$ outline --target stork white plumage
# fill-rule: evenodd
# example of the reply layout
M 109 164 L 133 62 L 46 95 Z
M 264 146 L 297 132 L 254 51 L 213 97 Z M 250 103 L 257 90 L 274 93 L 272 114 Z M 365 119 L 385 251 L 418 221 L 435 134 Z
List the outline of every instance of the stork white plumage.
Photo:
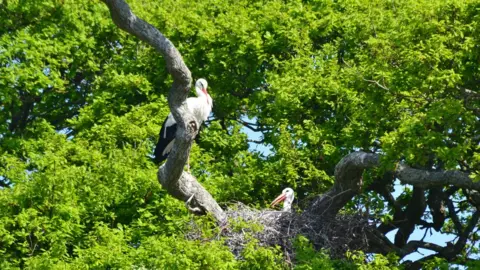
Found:
M 186 100 L 188 109 L 194 116 L 199 124 L 200 125 L 207 119 L 211 112 L 213 104 L 212 98 L 210 96 L 207 91 L 208 84 L 205 79 L 200 79 L 196 81 L 195 88 L 197 97 L 191 97 Z M 170 113 L 165 120 L 160 131 L 159 140 L 156 146 L 154 153 L 155 156 L 154 161 L 159 163 L 165 160 L 172 149 L 174 144 L 177 128 L 177 124 L 172 114 Z
M 282 201 L 284 201 L 283 206 L 283 211 L 291 211 L 291 207 L 294 199 L 294 192 L 292 188 L 285 188 L 279 196 L 272 202 L 270 206 L 272 207 L 276 205 Z

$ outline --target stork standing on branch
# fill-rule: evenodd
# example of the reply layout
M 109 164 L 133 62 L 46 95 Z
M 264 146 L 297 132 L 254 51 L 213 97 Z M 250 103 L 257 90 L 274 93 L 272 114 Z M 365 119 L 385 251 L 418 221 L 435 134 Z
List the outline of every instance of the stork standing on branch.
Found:
M 195 88 L 197 97 L 191 97 L 186 100 L 188 109 L 194 116 L 199 124 L 206 120 L 210 114 L 212 109 L 213 103 L 212 99 L 207 91 L 208 84 L 205 79 L 198 79 L 195 85 Z M 174 144 L 177 130 L 177 124 L 171 112 L 165 120 L 160 131 L 158 143 L 157 143 L 154 154 L 155 155 L 154 162 L 160 163 L 167 159 L 168 155 L 172 149 Z M 189 168 L 189 162 L 187 162 L 187 168 Z
M 197 180 L 194 176 L 182 169 L 187 162 L 193 140 L 198 131 L 199 125 L 198 118 L 193 114 L 186 101 L 191 86 L 191 72 L 185 64 L 180 53 L 170 40 L 166 37 L 155 27 L 135 15 L 124 0 L 102 0 L 109 8 L 113 22 L 120 28 L 149 44 L 164 57 L 166 67 L 173 80 L 172 87 L 169 93 L 168 99 L 170 110 L 177 124 L 175 142 L 166 162 L 158 168 L 157 177 L 162 187 L 166 189 L 169 194 L 181 201 L 188 202 L 188 208 L 195 214 L 211 213 L 219 224 L 224 224 L 227 219 L 225 213 L 211 195 Z M 211 110 L 211 98 L 208 99 L 210 106 L 204 117 L 205 120 Z M 204 87 L 206 93 L 206 81 Z

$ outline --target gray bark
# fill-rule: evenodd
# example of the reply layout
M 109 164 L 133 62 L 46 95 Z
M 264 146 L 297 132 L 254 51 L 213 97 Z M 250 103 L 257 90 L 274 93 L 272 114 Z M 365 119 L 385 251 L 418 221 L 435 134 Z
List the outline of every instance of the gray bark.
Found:
M 380 155 L 376 154 L 361 152 L 355 152 L 346 156 L 336 165 L 335 172 L 335 182 L 333 187 L 324 194 L 320 195 L 312 202 L 308 211 L 313 211 L 320 214 L 329 215 L 336 215 L 340 209 L 356 195 L 361 191 L 363 185 L 362 174 L 365 169 L 372 168 L 380 166 Z M 480 191 L 480 182 L 474 182 L 467 173 L 456 171 L 430 171 L 411 168 L 400 162 L 394 172 L 394 173 L 399 180 L 404 184 L 409 184 L 419 188 L 434 188 L 452 185 L 461 188 Z
M 435 244 L 422 241 L 407 241 L 415 226 L 425 211 L 426 205 L 424 194 L 425 189 L 434 189 L 451 186 L 456 190 L 463 188 L 468 195 L 470 203 L 475 206 L 480 205 L 479 198 L 480 183 L 472 181 L 468 173 L 457 171 L 431 171 L 412 168 L 400 162 L 394 171 L 386 175 L 394 175 L 404 184 L 409 184 L 413 186 L 414 190 L 412 199 L 404 212 L 399 209 L 394 213 L 399 215 L 403 221 L 397 224 L 398 231 L 394 243 L 384 236 L 380 227 L 370 232 L 369 237 L 371 252 L 387 254 L 393 252 L 402 258 L 420 248 L 428 249 L 436 252 L 435 256 L 444 258 L 453 262 L 464 249 L 473 230 L 478 224 L 480 217 L 480 211 L 475 211 L 464 229 L 451 202 L 445 193 L 444 199 L 448 201 L 449 214 L 454 224 L 459 237 L 456 244 L 443 247 Z M 315 198 L 306 212 L 318 214 L 327 218 L 335 216 L 354 196 L 361 193 L 363 189 L 362 175 L 364 170 L 380 166 L 380 155 L 361 152 L 354 152 L 344 157 L 337 165 L 335 169 L 335 184 L 328 192 Z M 405 265 L 414 269 L 421 267 L 421 263 L 406 262 Z M 391 198 L 389 202 L 394 207 L 398 202 Z
M 158 29 L 136 16 L 131 10 L 128 4 L 122 0 L 104 0 L 110 11 L 114 23 L 121 29 L 135 36 L 155 48 L 157 52 L 161 53 L 165 60 L 167 68 L 173 79 L 173 84 L 168 97 L 169 106 L 177 124 L 177 131 L 175 143 L 173 149 L 169 155 L 167 162 L 160 167 L 157 174 L 159 182 L 171 195 L 180 200 L 187 202 L 187 207 L 193 212 L 197 214 L 211 213 L 218 223 L 224 223 L 226 219 L 224 212 L 205 188 L 199 184 L 195 177 L 183 170 L 190 153 L 191 146 L 199 128 L 199 123 L 197 123 L 195 118 L 187 109 L 185 101 L 190 91 L 192 79 L 190 71 L 184 62 L 181 55 L 169 39 L 164 36 Z
M 469 174 L 463 172 L 457 171 L 430 171 L 418 169 L 411 168 L 401 163 L 397 167 L 396 172 L 399 179 L 405 184 L 409 184 L 417 187 L 426 188 L 440 187 L 448 185 L 452 185 L 461 188 L 465 188 L 480 191 L 480 182 L 474 182 L 469 176 Z
M 359 193 L 363 185 L 362 178 L 363 171 L 368 168 L 374 167 L 379 165 L 379 156 L 375 154 L 371 154 L 362 152 L 355 152 L 344 157 L 335 167 L 335 181 L 334 185 L 330 190 L 314 199 L 308 210 L 322 215 L 331 216 L 335 216 L 339 210 L 343 208 L 353 197 Z

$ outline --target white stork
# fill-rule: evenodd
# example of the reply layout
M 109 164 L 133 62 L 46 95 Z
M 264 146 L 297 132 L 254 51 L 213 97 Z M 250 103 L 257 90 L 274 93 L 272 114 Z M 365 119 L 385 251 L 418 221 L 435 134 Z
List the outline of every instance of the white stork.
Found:
M 272 207 L 279 203 L 279 202 L 284 201 L 283 206 L 283 211 L 291 211 L 291 207 L 294 199 L 294 192 L 292 188 L 285 188 L 279 196 L 272 202 L 270 206 Z
M 212 98 L 210 96 L 207 91 L 208 82 L 204 79 L 200 79 L 196 81 L 195 88 L 197 97 L 191 97 L 186 100 L 188 109 L 194 116 L 199 124 L 200 125 L 207 119 L 211 112 L 213 104 Z M 172 149 L 174 144 L 177 128 L 177 124 L 171 112 L 165 120 L 160 131 L 159 140 L 156 146 L 154 153 L 155 156 L 154 161 L 159 163 L 167 159 L 168 155 Z

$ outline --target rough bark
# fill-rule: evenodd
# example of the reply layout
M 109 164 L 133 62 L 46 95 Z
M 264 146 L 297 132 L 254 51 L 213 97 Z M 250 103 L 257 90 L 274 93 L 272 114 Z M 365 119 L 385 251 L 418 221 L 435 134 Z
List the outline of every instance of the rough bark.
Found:
M 452 185 L 461 188 L 471 189 L 479 191 L 480 189 L 480 182 L 474 182 L 469 176 L 469 174 L 459 171 L 430 171 L 418 169 L 411 168 L 400 162 L 396 170 L 397 177 L 404 183 L 423 188 L 427 188 L 442 187 L 448 185 Z
M 308 211 L 313 211 L 327 215 L 336 215 L 340 209 L 356 195 L 360 192 L 363 185 L 362 174 L 366 169 L 380 166 L 380 155 L 376 154 L 361 152 L 354 152 L 344 157 L 337 165 L 335 169 L 335 181 L 334 185 L 329 191 L 313 200 Z M 430 188 L 435 188 L 452 185 L 456 187 L 479 191 L 480 189 L 480 182 L 474 182 L 467 173 L 456 171 L 430 171 L 411 168 L 400 162 L 394 172 L 394 173 L 403 184 L 409 184 L 421 189 Z
M 362 152 L 355 152 L 343 158 L 335 167 L 335 181 L 334 185 L 330 190 L 314 199 L 307 211 L 313 212 L 327 216 L 335 216 L 339 210 L 343 208 L 353 197 L 359 193 L 362 187 L 362 175 L 364 170 L 379 165 L 379 156 L 375 154 L 371 154 Z
M 445 220 L 445 207 L 443 203 L 443 199 L 445 195 L 441 188 L 431 188 L 429 194 L 427 203 L 429 207 L 432 216 L 433 222 L 432 227 L 437 231 L 441 231 L 439 230 L 443 227 Z
M 216 220 L 220 223 L 225 222 L 226 217 L 223 211 L 217 203 L 207 191 L 198 182 L 192 175 L 184 171 L 184 167 L 187 161 L 194 138 L 198 132 L 199 126 L 194 117 L 187 109 L 185 101 L 190 91 L 192 79 L 190 71 L 184 62 L 180 53 L 175 47 L 170 40 L 163 35 L 159 30 L 150 24 L 139 18 L 132 12 L 128 4 L 122 0 L 103 0 L 109 8 L 113 22 L 121 29 L 133 35 L 149 44 L 153 47 L 164 57 L 168 71 L 173 76 L 173 83 L 169 93 L 168 100 L 170 109 L 177 123 L 177 131 L 175 143 L 173 149 L 169 155 L 167 162 L 160 167 L 157 174 L 159 182 L 171 195 L 178 199 L 186 202 L 188 208 L 193 212 L 197 214 L 211 213 Z

